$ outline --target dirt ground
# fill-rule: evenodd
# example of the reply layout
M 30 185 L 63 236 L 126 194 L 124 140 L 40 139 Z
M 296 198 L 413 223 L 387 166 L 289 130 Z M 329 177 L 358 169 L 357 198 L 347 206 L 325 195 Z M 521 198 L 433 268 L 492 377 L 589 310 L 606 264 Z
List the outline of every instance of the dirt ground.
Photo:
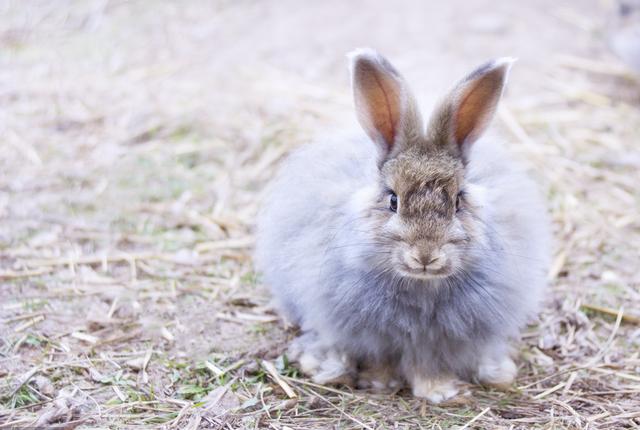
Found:
M 0 2 L 0 428 L 103 428 L 232 429 L 534 428 L 603 429 L 640 427 L 640 148 L 640 80 L 608 50 L 613 2 L 586 0 L 341 2 L 254 1 L 14 1 Z M 285 345 L 294 336 L 270 310 L 268 292 L 252 268 L 253 225 L 261 191 L 287 152 L 319 134 L 354 126 L 345 53 L 359 46 L 372 46 L 388 56 L 404 74 L 427 111 L 452 83 L 479 63 L 496 56 L 518 56 L 495 128 L 510 142 L 509 149 L 526 160 L 547 194 L 556 240 L 550 285 L 543 312 L 524 334 L 518 357 L 519 377 L 507 392 L 468 386 L 466 394 L 447 404 L 433 407 L 404 391 L 387 395 L 313 384 L 286 361 Z

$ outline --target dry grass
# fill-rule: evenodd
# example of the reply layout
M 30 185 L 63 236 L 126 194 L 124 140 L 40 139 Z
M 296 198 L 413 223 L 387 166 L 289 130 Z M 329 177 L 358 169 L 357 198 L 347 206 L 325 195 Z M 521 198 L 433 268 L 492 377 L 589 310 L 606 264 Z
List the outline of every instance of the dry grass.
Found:
M 362 29 L 384 16 L 384 3 L 370 9 L 334 2 L 298 10 L 290 3 L 218 2 L 213 4 L 104 1 L 24 4 L 17 1 L 0 4 L 0 403 L 0 427 L 63 424 L 80 428 L 392 428 L 635 428 L 640 426 L 640 274 L 640 215 L 639 81 L 609 55 L 602 41 L 601 5 L 517 2 L 529 21 L 514 25 L 500 21 L 500 13 L 518 10 L 505 3 L 478 21 L 460 0 L 443 7 L 444 16 L 464 9 L 474 36 L 452 48 L 435 44 L 420 52 L 416 40 L 449 41 L 452 32 L 435 17 L 410 15 L 411 0 L 398 7 L 408 21 L 424 19 L 434 25 L 394 27 L 363 39 Z M 520 25 L 550 30 L 539 37 L 534 48 L 550 55 L 523 57 L 498 121 L 516 153 L 528 159 L 536 175 L 547 187 L 558 245 L 548 300 L 539 322 L 529 327 L 520 351 L 518 381 L 507 393 L 470 386 L 466 395 L 447 405 L 433 407 L 402 392 L 389 395 L 318 386 L 299 375 L 282 354 L 293 333 L 285 331 L 269 309 L 267 292 L 251 269 L 252 226 L 260 192 L 284 154 L 323 127 L 351 121 L 342 52 L 365 41 L 386 51 L 413 78 L 430 69 L 435 82 L 450 82 L 451 71 L 434 59 L 452 60 L 452 69 L 461 72 L 497 49 L 511 49 L 532 42 L 518 30 Z M 343 25 L 329 33 L 306 27 L 315 19 L 328 20 L 341 15 Z M 398 46 L 391 36 L 396 30 L 406 45 Z M 360 10 L 358 23 L 346 18 Z

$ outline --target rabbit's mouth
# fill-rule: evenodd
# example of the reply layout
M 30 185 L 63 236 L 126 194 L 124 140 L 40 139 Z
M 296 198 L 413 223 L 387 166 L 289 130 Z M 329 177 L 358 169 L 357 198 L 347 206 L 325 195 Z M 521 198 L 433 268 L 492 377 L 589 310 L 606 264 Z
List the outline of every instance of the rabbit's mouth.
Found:
M 436 269 L 423 268 L 421 269 L 415 269 L 410 267 L 405 264 L 401 264 L 397 270 L 400 275 L 416 279 L 439 279 L 449 277 L 452 273 L 452 269 L 450 264 L 447 264 Z

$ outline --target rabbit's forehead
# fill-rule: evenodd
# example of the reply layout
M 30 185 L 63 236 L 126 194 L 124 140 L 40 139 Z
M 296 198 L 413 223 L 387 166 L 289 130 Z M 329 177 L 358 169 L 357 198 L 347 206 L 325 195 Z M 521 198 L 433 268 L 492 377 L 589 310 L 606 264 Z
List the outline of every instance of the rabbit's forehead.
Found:
M 405 222 L 409 222 L 416 227 L 420 227 L 424 224 L 446 224 L 455 214 L 456 195 L 459 191 L 463 175 L 463 166 L 461 161 L 445 153 L 436 153 L 414 154 L 402 154 L 387 163 L 383 169 L 386 185 L 392 189 L 400 198 L 399 213 Z
M 451 200 L 457 194 L 462 180 L 463 170 L 462 162 L 445 154 L 426 154 L 417 156 L 400 156 L 388 162 L 384 169 L 385 181 L 390 188 L 401 198 L 406 205 L 423 207 L 427 203 L 445 203 Z

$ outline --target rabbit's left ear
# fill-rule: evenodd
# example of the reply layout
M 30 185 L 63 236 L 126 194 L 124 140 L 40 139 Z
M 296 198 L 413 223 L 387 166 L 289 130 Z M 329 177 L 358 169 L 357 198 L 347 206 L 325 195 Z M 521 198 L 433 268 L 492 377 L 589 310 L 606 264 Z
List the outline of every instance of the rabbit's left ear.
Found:
M 412 96 L 402 77 L 387 59 L 371 49 L 359 49 L 350 54 L 354 101 L 358 119 L 363 129 L 378 146 L 380 154 L 380 162 L 384 161 L 416 139 L 421 138 L 423 133 L 422 120 Z
M 465 161 L 470 147 L 484 132 L 491 122 L 504 89 L 509 71 L 515 59 L 509 58 L 500 58 L 482 65 L 458 83 L 434 114 L 427 130 L 428 140 L 438 145 L 448 147 L 453 154 L 460 157 Z

